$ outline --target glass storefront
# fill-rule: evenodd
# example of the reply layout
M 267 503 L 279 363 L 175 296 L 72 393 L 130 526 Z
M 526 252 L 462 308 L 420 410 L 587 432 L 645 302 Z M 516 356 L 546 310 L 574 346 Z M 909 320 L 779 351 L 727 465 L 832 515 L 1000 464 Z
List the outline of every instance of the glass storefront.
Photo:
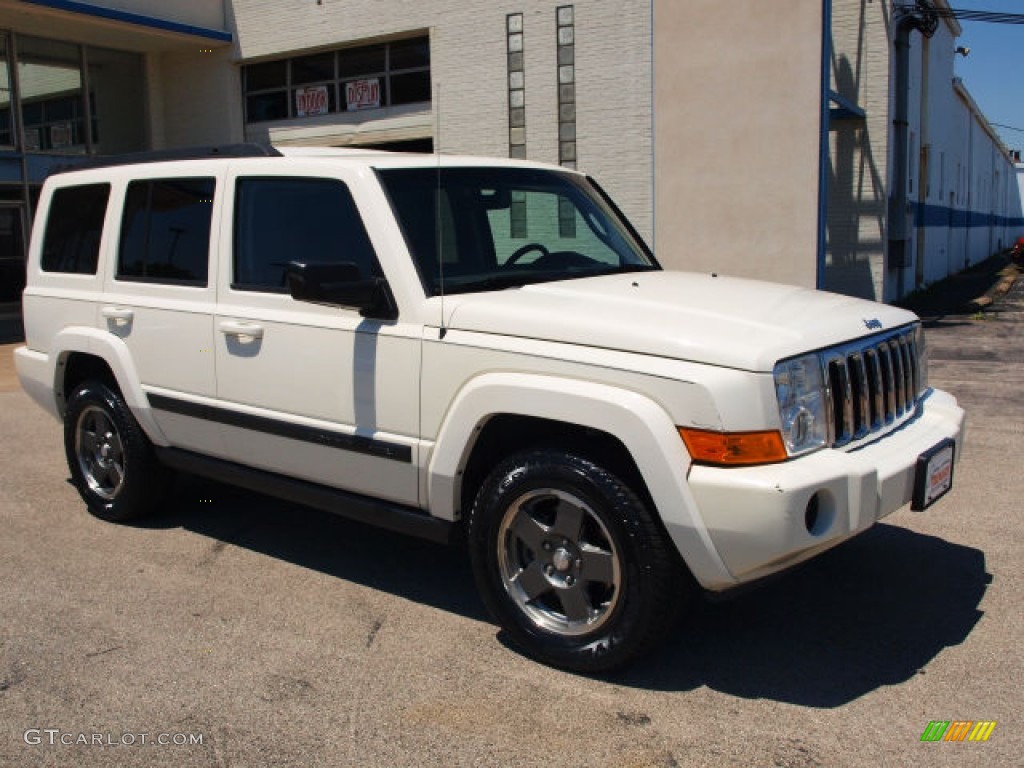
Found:
M 38 190 L 50 167 L 81 155 L 114 154 L 148 149 L 145 107 L 145 68 L 144 55 L 8 32 L 0 31 L 0 304 L 17 301 L 24 283 L 24 260 L 28 231 Z

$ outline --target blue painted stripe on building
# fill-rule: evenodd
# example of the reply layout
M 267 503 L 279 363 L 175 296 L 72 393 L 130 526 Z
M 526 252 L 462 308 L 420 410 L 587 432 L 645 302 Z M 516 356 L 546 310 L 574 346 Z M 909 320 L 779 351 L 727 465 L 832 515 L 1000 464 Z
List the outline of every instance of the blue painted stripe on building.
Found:
M 974 211 L 969 211 L 938 205 L 913 203 L 913 219 L 916 227 L 941 227 L 964 228 L 987 227 L 991 228 L 1006 227 L 1024 227 L 1024 217 L 1010 217 Z
M 73 0 L 22 0 L 22 2 L 64 11 L 86 15 L 183 34 L 225 42 L 232 41 L 232 35 L 226 31 L 206 28 L 120 10 L 97 6 Z

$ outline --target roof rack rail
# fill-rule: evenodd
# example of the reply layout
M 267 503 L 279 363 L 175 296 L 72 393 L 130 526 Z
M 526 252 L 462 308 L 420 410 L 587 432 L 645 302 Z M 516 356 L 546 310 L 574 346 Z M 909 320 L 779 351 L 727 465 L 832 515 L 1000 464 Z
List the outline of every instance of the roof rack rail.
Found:
M 202 146 L 138 152 L 104 156 L 90 156 L 53 166 L 48 175 L 53 175 L 73 171 L 133 164 L 199 159 L 220 158 L 280 157 L 282 153 L 269 144 L 251 143 L 237 143 L 237 144 Z

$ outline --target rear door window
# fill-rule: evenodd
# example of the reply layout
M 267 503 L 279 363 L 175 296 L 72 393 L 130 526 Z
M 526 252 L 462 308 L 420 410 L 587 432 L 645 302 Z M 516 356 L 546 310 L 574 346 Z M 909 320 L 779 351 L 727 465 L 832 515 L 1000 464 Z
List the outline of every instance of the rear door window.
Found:
M 116 279 L 207 286 L 212 208 L 215 185 L 214 178 L 170 178 L 138 180 L 130 183 L 126 191 Z

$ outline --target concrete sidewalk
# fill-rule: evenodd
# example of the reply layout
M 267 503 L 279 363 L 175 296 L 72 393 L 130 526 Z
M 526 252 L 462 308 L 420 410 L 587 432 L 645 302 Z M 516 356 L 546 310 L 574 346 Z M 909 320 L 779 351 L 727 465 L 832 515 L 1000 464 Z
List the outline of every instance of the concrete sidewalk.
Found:
M 24 342 L 24 334 L 19 303 L 5 303 L 0 305 L 0 392 L 7 392 L 17 390 L 19 386 L 15 373 L 13 359 L 13 349 Z
M 13 356 L 13 350 L 20 345 L 16 344 L 0 345 L 0 392 L 9 392 L 18 390 L 20 386 L 15 371 Z
M 951 316 L 972 315 L 992 307 L 1011 290 L 1024 271 L 1024 263 L 1015 262 L 1008 250 L 968 269 L 938 282 L 923 291 L 917 292 L 897 303 L 915 312 L 929 325 Z

